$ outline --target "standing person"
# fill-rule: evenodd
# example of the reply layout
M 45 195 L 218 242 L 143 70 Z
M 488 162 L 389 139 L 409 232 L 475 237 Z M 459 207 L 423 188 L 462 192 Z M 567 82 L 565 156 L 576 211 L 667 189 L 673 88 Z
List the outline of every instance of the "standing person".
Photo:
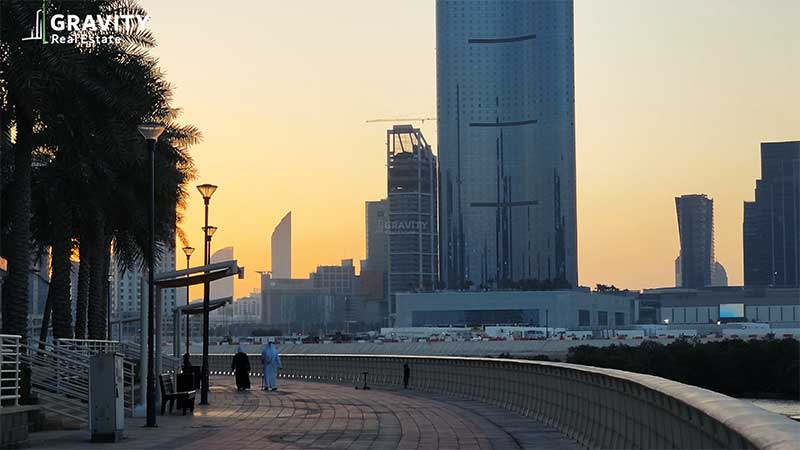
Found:
M 243 391 L 251 387 L 249 376 L 250 366 L 248 355 L 243 350 L 242 346 L 240 344 L 235 355 L 234 355 L 231 368 L 235 372 L 235 376 L 237 388 L 238 391 Z
M 404 363 L 403 368 L 403 381 L 404 389 L 407 389 L 409 384 L 410 376 L 410 368 L 408 364 L 409 363 Z
M 191 373 L 192 368 L 191 357 L 188 351 L 183 355 L 183 362 L 182 366 L 184 373 Z
M 262 351 L 263 377 L 263 390 L 277 390 L 276 382 L 277 370 L 282 368 L 282 367 L 279 355 L 272 341 L 269 341 Z

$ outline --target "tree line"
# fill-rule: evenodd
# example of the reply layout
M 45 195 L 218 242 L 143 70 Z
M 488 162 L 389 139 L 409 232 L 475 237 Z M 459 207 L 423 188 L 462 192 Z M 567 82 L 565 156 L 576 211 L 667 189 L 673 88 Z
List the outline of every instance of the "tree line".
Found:
M 640 346 L 613 345 L 605 347 L 596 347 L 584 345 L 570 348 L 566 362 L 654 375 L 687 384 L 701 387 L 735 397 L 777 397 L 797 400 L 800 376 L 800 344 L 794 339 L 741 340 L 737 339 L 700 343 L 687 340 L 679 340 L 667 345 L 649 341 L 642 342 Z
M 188 149 L 202 138 L 197 128 L 176 122 L 180 111 L 172 105 L 172 87 L 150 52 L 157 43 L 149 29 L 139 28 L 121 31 L 90 31 L 88 42 L 110 42 L 96 45 L 48 44 L 27 39 L 41 3 L 21 0 L 0 1 L 0 165 L 2 169 L 1 254 L 8 262 L 8 275 L 3 287 L 2 308 L 2 333 L 27 336 L 28 312 L 28 279 L 34 255 L 49 254 L 51 279 L 42 328 L 47 330 L 51 316 L 53 333 L 56 338 L 106 339 L 110 258 L 113 251 L 123 270 L 146 266 L 148 255 L 148 167 L 145 142 L 137 130 L 137 124 L 154 120 L 167 126 L 158 142 L 155 163 L 156 241 L 166 243 L 175 239 L 176 230 L 187 195 L 187 185 L 195 176 L 195 167 Z M 47 14 L 102 15 L 126 14 L 147 15 L 136 0 L 103 0 L 84 2 L 51 0 L 46 3 Z M 75 318 L 73 323 L 70 290 L 71 261 L 79 261 Z M 97 39 L 113 33 L 118 39 Z M 160 246 L 155 259 L 169 247 Z

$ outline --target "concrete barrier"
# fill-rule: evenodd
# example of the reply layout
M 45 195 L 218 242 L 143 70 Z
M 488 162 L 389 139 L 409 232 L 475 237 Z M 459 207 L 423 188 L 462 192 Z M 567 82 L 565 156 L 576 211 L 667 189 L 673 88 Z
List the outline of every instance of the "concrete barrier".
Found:
M 346 355 L 281 355 L 283 366 L 280 378 L 307 381 L 358 385 L 364 371 L 369 372 L 369 384 L 401 387 L 403 376 L 403 363 L 411 366 L 410 388 L 477 400 L 504 408 L 553 426 L 583 445 L 594 448 L 683 449 L 736 449 L 797 450 L 800 439 L 800 425 L 781 415 L 769 412 L 753 405 L 715 392 L 653 376 L 608 369 L 562 363 L 483 358 Z M 210 355 L 211 374 L 230 374 L 231 355 Z M 260 375 L 258 355 L 250 355 L 255 375 Z M 200 364 L 200 355 L 193 355 L 193 364 Z

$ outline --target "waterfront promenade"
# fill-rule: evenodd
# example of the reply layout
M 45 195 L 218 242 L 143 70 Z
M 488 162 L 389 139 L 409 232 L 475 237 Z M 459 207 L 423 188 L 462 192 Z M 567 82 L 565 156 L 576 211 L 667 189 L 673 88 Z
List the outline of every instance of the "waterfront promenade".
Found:
M 144 419 L 126 418 L 125 441 L 111 444 L 91 444 L 92 449 L 161 449 L 174 448 L 242 450 L 319 448 L 348 449 L 508 449 L 531 448 L 569 450 L 582 448 L 553 428 L 509 411 L 477 402 L 389 387 L 376 387 L 368 391 L 355 390 L 352 386 L 290 381 L 282 381 L 280 391 L 266 392 L 257 389 L 237 393 L 232 376 L 213 377 L 209 407 L 197 407 L 194 416 L 169 415 L 159 416 L 159 427 L 155 429 L 142 428 Z M 31 435 L 32 448 L 51 449 L 75 449 L 89 447 L 87 430 L 43 432 Z M 260 378 L 251 377 L 254 388 L 260 385 Z

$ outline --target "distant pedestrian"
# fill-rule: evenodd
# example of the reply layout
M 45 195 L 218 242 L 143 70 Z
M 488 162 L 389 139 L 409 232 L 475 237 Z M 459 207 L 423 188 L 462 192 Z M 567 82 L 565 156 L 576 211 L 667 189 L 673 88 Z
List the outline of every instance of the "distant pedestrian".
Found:
M 407 362 L 403 366 L 403 381 L 404 389 L 407 389 L 409 384 L 410 378 L 410 368 Z
M 240 344 L 235 355 L 234 355 L 231 367 L 235 374 L 236 383 L 238 391 L 243 391 L 251 387 L 249 376 L 250 366 L 248 355 L 243 350 L 242 346 Z
M 263 390 L 270 390 L 274 391 L 277 390 L 276 380 L 277 376 L 277 370 L 282 368 L 281 361 L 277 350 L 271 341 L 264 347 L 262 353 L 263 375 Z

